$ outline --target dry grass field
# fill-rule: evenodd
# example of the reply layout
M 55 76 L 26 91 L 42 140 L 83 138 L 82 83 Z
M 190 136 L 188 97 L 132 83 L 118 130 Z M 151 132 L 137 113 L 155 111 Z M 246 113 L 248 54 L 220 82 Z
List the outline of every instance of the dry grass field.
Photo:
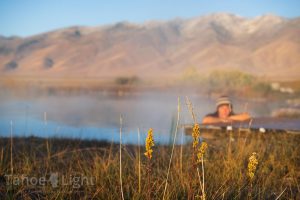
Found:
M 300 199 L 300 155 L 300 135 L 276 133 L 258 133 L 252 132 L 242 137 L 237 134 L 217 133 L 221 137 L 206 140 L 207 148 L 199 155 L 203 143 L 197 141 L 198 150 L 191 138 L 191 142 L 183 145 L 175 145 L 172 151 L 172 145 L 155 145 L 155 130 L 153 130 L 154 146 L 150 146 L 152 158 L 145 156 L 145 147 L 136 145 L 121 145 L 112 143 L 88 140 L 79 140 L 51 138 L 47 139 L 33 137 L 23 138 L 0 138 L 0 147 L 1 199 L 123 199 L 257 199 Z

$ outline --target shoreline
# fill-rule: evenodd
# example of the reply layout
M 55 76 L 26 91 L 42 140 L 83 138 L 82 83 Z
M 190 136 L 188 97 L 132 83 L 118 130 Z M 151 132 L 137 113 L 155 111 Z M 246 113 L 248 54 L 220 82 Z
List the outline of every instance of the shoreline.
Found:
M 220 88 L 210 88 L 209 83 L 204 80 L 193 80 L 167 79 L 159 80 L 141 79 L 141 80 L 130 77 L 121 77 L 113 79 L 108 77 L 96 78 L 80 78 L 76 77 L 48 78 L 24 77 L 0 76 L 0 89 L 5 94 L 14 93 L 29 95 L 41 94 L 50 95 L 96 94 L 101 94 L 111 96 L 119 96 L 119 97 L 146 92 L 156 92 L 185 93 L 198 93 L 211 98 L 216 97 L 224 93 L 231 93 L 232 96 L 256 99 L 259 101 L 270 98 L 286 98 L 287 96 L 292 97 L 299 97 L 300 93 L 300 80 L 294 80 L 275 83 L 281 85 L 285 88 L 292 88 L 294 92 L 289 94 L 284 91 L 276 90 L 271 88 L 273 82 L 266 82 L 262 84 L 258 81 L 256 86 L 243 86 L 235 88 L 223 88 L 223 92 Z

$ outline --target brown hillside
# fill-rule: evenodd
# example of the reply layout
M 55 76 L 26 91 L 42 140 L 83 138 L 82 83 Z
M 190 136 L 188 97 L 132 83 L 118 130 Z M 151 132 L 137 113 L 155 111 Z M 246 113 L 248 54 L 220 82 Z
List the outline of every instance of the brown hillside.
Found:
M 217 69 L 235 69 L 261 76 L 286 79 L 300 79 L 300 19 L 286 19 L 275 16 L 269 15 L 248 19 L 229 14 L 220 13 L 186 20 L 180 19 L 163 22 L 151 22 L 137 25 L 123 22 L 108 26 L 98 27 L 71 27 L 25 38 L 10 38 L 0 37 L 0 63 L 1 75 L 41 77 L 49 78 L 54 77 L 112 77 L 125 76 L 154 77 L 181 76 L 188 67 L 195 67 L 201 74 Z

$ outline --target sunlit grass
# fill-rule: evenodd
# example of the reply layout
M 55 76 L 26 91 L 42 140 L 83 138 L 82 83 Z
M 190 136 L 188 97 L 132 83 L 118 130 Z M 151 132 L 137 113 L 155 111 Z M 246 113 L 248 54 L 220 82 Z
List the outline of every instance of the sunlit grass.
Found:
M 230 157 L 228 149 L 229 145 L 228 134 L 224 133 L 218 140 L 207 140 L 208 148 L 206 149 L 204 162 L 205 170 L 205 193 L 206 199 L 247 199 L 251 191 L 251 199 L 275 199 L 279 196 L 283 199 L 298 199 L 300 192 L 299 184 L 300 176 L 300 149 L 299 145 L 300 139 L 299 135 L 293 135 L 277 133 L 251 133 L 246 137 L 238 137 L 233 134 L 234 141 L 231 141 Z M 51 154 L 49 159 L 45 139 L 30 137 L 32 138 L 14 138 L 13 151 L 13 160 L 14 176 L 21 177 L 44 177 L 48 179 L 51 173 L 57 173 L 59 178 L 63 176 L 67 181 L 77 176 L 91 178 L 92 182 L 86 182 L 76 185 L 74 180 L 64 185 L 59 181 L 57 188 L 48 183 L 44 186 L 34 186 L 25 183 L 18 185 L 5 184 L 2 179 L 0 190 L 2 197 L 9 197 L 13 199 L 19 197 L 42 197 L 48 199 L 75 198 L 120 199 L 121 191 L 119 180 L 119 145 L 102 142 L 62 139 L 49 139 Z M 176 145 L 174 149 L 173 163 L 170 167 L 168 182 L 168 187 L 164 199 L 176 199 L 201 198 L 202 190 L 199 184 L 197 170 L 191 171 L 191 157 L 193 153 L 192 142 L 182 146 Z M 147 178 L 147 157 L 141 157 L 141 169 L 140 192 L 139 188 L 139 147 L 134 145 L 122 145 L 122 174 L 124 199 L 146 199 L 149 185 Z M 164 187 L 167 175 L 172 146 L 157 145 L 151 159 L 151 199 L 163 199 Z M 1 149 L 0 172 L 2 176 L 9 175 L 11 170 L 11 149 L 10 138 L 0 138 Z M 253 152 L 258 152 L 257 163 L 253 176 L 249 177 L 249 158 Z M 194 191 L 192 196 L 188 194 L 190 190 Z M 182 147 L 182 162 L 180 155 Z M 181 162 L 183 166 L 180 170 Z

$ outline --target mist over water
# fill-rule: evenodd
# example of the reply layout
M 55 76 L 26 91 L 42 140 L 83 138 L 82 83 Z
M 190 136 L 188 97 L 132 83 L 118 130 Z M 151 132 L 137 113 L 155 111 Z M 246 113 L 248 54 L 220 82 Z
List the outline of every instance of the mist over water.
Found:
M 14 136 L 25 136 L 58 137 L 95 139 L 119 142 L 120 115 L 124 123 L 122 124 L 123 142 L 128 143 L 138 143 L 137 138 L 138 127 L 141 133 L 141 140 L 144 140 L 147 131 L 150 127 L 154 129 L 155 139 L 160 143 L 168 143 L 170 140 L 170 135 L 172 128 L 176 122 L 177 116 L 178 97 L 180 100 L 180 124 L 189 124 L 194 122 L 186 104 L 186 97 L 188 97 L 192 103 L 197 120 L 201 122 L 202 118 L 208 113 L 215 111 L 215 100 L 203 95 L 191 92 L 187 93 L 170 91 L 158 91 L 154 92 L 137 92 L 120 95 L 113 95 L 105 93 L 100 93 L 68 95 L 35 95 L 24 97 L 19 97 L 11 95 L 0 95 L 0 136 L 10 136 L 11 130 Z M 246 99 L 233 99 L 234 109 L 236 113 L 247 111 L 254 117 L 269 116 L 273 109 L 281 107 L 284 102 L 268 102 L 250 101 Z M 178 137 L 178 143 L 186 140 L 187 138 Z M 180 135 L 182 130 L 178 130 Z

